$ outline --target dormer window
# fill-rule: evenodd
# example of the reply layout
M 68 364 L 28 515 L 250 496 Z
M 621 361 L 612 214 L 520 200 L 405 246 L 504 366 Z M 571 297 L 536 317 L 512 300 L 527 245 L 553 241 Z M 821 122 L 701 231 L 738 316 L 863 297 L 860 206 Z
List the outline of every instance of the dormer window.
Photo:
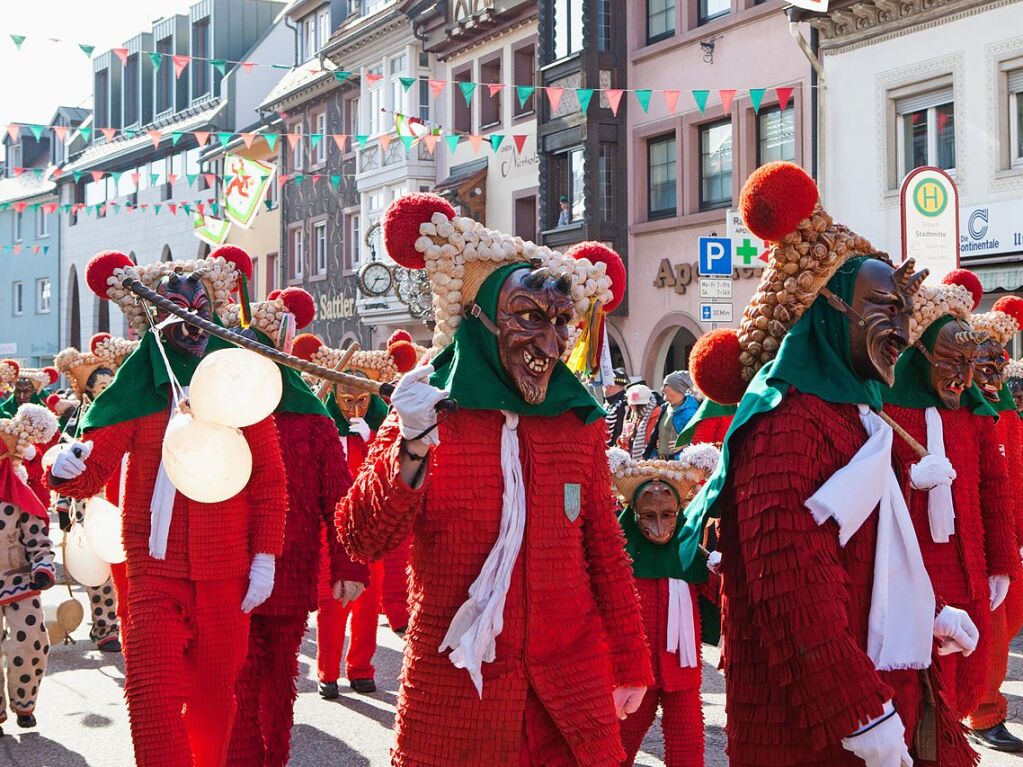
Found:
M 156 81 L 156 113 L 160 114 L 169 110 L 174 106 L 172 101 L 173 95 L 173 66 L 171 58 L 173 54 L 173 38 L 169 36 L 157 41 L 157 52 L 161 54 L 161 66 L 155 75 Z
M 206 17 L 194 23 L 192 33 L 192 60 L 191 64 L 192 80 L 192 97 L 193 101 L 209 94 L 211 89 L 211 66 L 209 62 L 210 54 L 210 18 Z
M 107 69 L 99 70 L 95 75 L 94 85 L 95 103 L 95 128 L 100 129 L 110 127 L 109 90 L 109 73 Z
M 9 178 L 14 175 L 14 168 L 18 168 L 22 167 L 22 147 L 20 143 L 13 143 L 7 147 L 7 157 L 6 174 Z
M 316 14 L 310 14 L 300 22 L 299 29 L 301 37 L 300 44 L 300 58 L 302 62 L 309 61 L 315 56 L 317 39 L 317 23 Z
M 330 37 L 331 32 L 330 15 L 330 10 L 329 6 L 325 6 L 317 12 L 318 49 L 325 47 Z
M 139 84 L 139 57 L 137 53 L 136 55 L 128 57 L 124 71 L 124 119 L 125 125 L 133 125 L 139 121 L 139 99 L 140 95 Z

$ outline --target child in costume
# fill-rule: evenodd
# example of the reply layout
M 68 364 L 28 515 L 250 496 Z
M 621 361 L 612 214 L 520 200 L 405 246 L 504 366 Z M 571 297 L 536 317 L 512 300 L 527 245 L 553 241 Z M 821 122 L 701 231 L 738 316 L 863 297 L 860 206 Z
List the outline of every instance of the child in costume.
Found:
M 893 767 L 932 762 L 948 767 L 976 764 L 959 722 L 941 695 L 941 678 L 930 665 L 935 636 L 945 651 L 974 649 L 977 632 L 965 611 L 937 605 L 891 458 L 893 430 L 877 413 L 881 408 L 880 382 L 892 382 L 895 361 L 908 342 L 910 310 L 926 271 L 914 275 L 911 261 L 896 269 L 863 238 L 837 223 L 819 206 L 815 183 L 792 163 L 768 163 L 749 176 L 739 201 L 746 226 L 773 246 L 757 293 L 743 314 L 739 330 L 714 336 L 711 348 L 695 349 L 690 364 L 697 386 L 714 402 L 740 403 L 724 444 L 718 469 L 686 510 L 687 520 L 678 537 L 682 565 L 694 561 L 708 514 L 719 516 L 728 758 L 731 767 L 854 767 Z
M 235 684 L 248 648 L 249 613 L 269 597 L 274 584 L 274 559 L 282 553 L 287 489 L 277 430 L 271 416 L 240 430 L 252 462 L 248 481 L 237 495 L 213 504 L 192 500 L 174 487 L 162 465 L 164 435 L 178 399 L 178 387 L 187 387 L 200 361 L 209 353 L 231 346 L 184 322 L 168 322 L 158 330 L 146 330 L 166 318 L 162 311 L 151 319 L 145 306 L 121 282 L 133 277 L 176 304 L 210 321 L 228 306 L 240 272 L 251 275 L 251 263 L 234 252 L 186 262 L 162 262 L 136 267 L 125 254 L 109 251 L 94 257 L 87 270 L 87 282 L 98 296 L 114 300 L 143 340 L 118 371 L 113 383 L 90 407 L 81 426 L 86 443 L 74 443 L 59 454 L 47 478 L 56 492 L 78 498 L 93 497 L 116 472 L 126 452 L 129 457 L 121 502 L 128 577 L 129 626 L 124 646 L 126 691 L 136 762 L 140 767 L 222 767 L 226 762 L 235 710 Z
M 56 383 L 59 378 L 59 372 L 51 366 L 40 369 L 31 369 L 20 367 L 13 363 L 17 372 L 13 385 L 13 391 L 7 399 L 0 403 L 0 417 L 13 418 L 21 405 L 28 403 L 45 406 L 45 387 Z M 37 496 L 41 503 L 48 507 L 50 503 L 50 496 L 43 479 L 42 455 L 51 445 L 41 444 L 33 447 L 23 459 L 22 464 L 27 473 L 29 486 Z
M 606 473 L 592 470 L 605 461 L 606 430 L 604 413 L 562 361 L 575 325 L 614 308 L 624 293 L 624 268 L 618 255 L 596 242 L 579 245 L 565 255 L 482 227 L 436 196 L 413 194 L 394 201 L 384 217 L 384 243 L 390 255 L 407 268 L 425 268 L 429 274 L 436 320 L 433 364 L 405 373 L 391 397 L 392 413 L 381 428 L 353 488 L 340 505 L 336 521 L 347 548 L 360 559 L 374 560 L 412 534 L 409 619 L 392 763 L 399 766 L 529 764 L 611 767 L 623 761 L 617 720 L 636 710 L 652 678 L 638 603 Z M 437 407 L 449 395 L 458 401 L 459 411 L 438 421 Z
M 704 767 L 703 716 L 701 698 L 701 627 L 698 582 L 707 582 L 707 571 L 698 566 L 694 571 L 684 572 L 678 556 L 676 529 L 683 519 L 682 509 L 715 468 L 720 454 L 713 445 L 692 445 L 685 448 L 676 460 L 633 460 L 621 449 L 608 450 L 612 479 L 624 508 L 618 519 L 623 529 L 640 599 L 654 678 L 638 710 L 621 722 L 621 737 L 626 756 L 625 766 L 631 766 L 660 705 L 666 767 Z
M 951 654 L 938 658 L 952 709 L 963 719 L 979 702 L 984 690 L 988 655 L 990 612 L 1004 600 L 1011 577 L 1016 578 L 1020 568 L 1005 461 L 999 450 L 995 427 L 995 413 L 973 382 L 973 366 L 979 344 L 988 337 L 967 325 L 975 301 L 969 289 L 956 283 L 923 287 L 914 300 L 909 347 L 898 360 L 894 385 L 882 393 L 886 413 L 931 454 L 922 460 L 903 439 L 894 444 L 897 469 L 936 596 L 941 602 L 967 611 L 981 636 L 976 654 Z
M 21 404 L 13 418 L 0 419 L 0 634 L 3 638 L 0 650 L 0 726 L 6 721 L 8 703 L 21 728 L 35 727 L 34 710 L 46 664 L 49 647 L 40 595 L 41 591 L 49 588 L 56 582 L 52 546 L 49 538 L 47 509 L 26 484 L 22 458 L 34 445 L 49 443 L 57 429 L 56 419 L 47 408 L 31 404 Z
M 391 613 L 398 613 L 398 627 L 407 626 L 407 615 L 402 623 L 401 606 L 393 603 L 408 601 L 405 574 L 408 555 L 407 541 L 369 565 L 369 580 L 364 590 L 351 589 L 339 598 L 334 593 L 326 560 L 321 563 L 317 620 L 317 658 L 319 695 L 328 700 L 337 698 L 341 659 L 349 616 L 351 621 L 350 640 L 345 665 L 346 675 L 354 692 L 371 693 L 376 690 L 372 660 L 377 647 L 377 628 L 382 605 L 386 573 L 390 572 L 392 582 L 397 580 L 399 588 L 393 589 L 389 600 Z M 325 391 L 327 411 L 333 419 L 345 450 L 348 468 L 356 476 L 366 458 L 370 446 L 387 414 L 387 404 L 376 393 L 347 391 L 333 385 Z M 356 350 L 345 365 L 345 371 L 373 380 L 388 381 L 412 369 L 426 350 L 413 345 L 409 336 L 395 334 L 389 341 L 386 349 L 377 351 Z M 328 347 L 314 336 L 307 334 L 296 339 L 295 351 L 297 355 L 332 369 L 341 363 L 345 351 Z M 318 389 L 321 385 L 318 378 L 311 384 Z

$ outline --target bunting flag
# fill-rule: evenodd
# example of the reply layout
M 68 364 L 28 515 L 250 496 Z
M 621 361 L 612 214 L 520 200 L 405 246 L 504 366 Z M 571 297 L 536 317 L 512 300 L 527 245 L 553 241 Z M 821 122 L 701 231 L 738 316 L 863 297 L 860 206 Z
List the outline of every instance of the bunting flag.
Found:
M 417 82 L 418 78 L 412 77 L 403 76 L 398 78 L 404 89 L 404 93 L 408 93 L 413 84 Z
M 666 90 L 662 92 L 667 110 L 671 114 L 675 113 L 677 105 L 681 92 L 678 90 Z
M 342 83 L 352 76 L 353 73 L 349 71 L 334 71 L 333 74 L 335 80 Z
M 337 146 L 340 153 L 344 154 L 348 138 L 348 134 L 333 134 L 332 136 Z M 274 139 L 276 142 L 276 134 L 271 134 L 274 135 Z M 273 148 L 271 145 L 271 151 Z
M 162 131 L 154 129 L 147 131 L 147 135 L 149 136 L 155 150 L 158 147 L 162 137 Z
M 750 98 L 755 114 L 758 114 L 766 89 L 760 88 L 758 89 L 750 89 L 749 92 Z
M 19 52 L 22 45 L 26 38 L 24 35 L 9 34 L 16 47 Z
M 50 127 L 54 133 L 59 141 L 63 143 L 66 139 L 66 137 L 68 130 L 67 126 L 54 125 Z
M 222 147 L 226 147 L 232 139 L 234 134 L 230 132 L 218 132 L 217 137 L 219 142 Z
M 471 104 L 472 97 L 476 88 L 476 83 L 472 82 L 459 82 L 459 86 L 467 107 L 472 105 Z
M 650 102 L 652 95 L 652 90 L 648 89 L 634 90 L 634 94 L 644 113 L 648 113 Z
M 616 116 L 625 90 L 617 89 L 606 89 L 604 92 L 609 102 L 612 114 Z
M 525 134 L 516 134 L 512 136 L 516 149 L 517 153 L 521 154 L 523 150 L 527 137 Z
M 382 74 L 372 73 L 366 73 L 365 77 L 369 84 L 373 85 L 383 79 L 384 76 Z
M 243 132 L 239 134 L 246 148 L 247 149 L 251 149 L 256 134 L 252 132 Z
M 249 159 L 229 153 L 225 155 L 225 168 L 230 172 L 231 182 L 224 185 L 223 198 L 223 208 L 227 220 L 245 229 L 250 227 L 266 195 L 276 169 L 276 165 Z
M 380 135 L 378 140 L 382 151 L 386 152 L 390 144 L 394 137 L 393 134 L 385 133 Z M 411 144 L 406 144 L 406 149 L 410 148 Z M 403 141 L 406 137 L 402 136 Z
M 279 135 L 276 133 L 264 133 L 262 135 L 270 151 L 272 152 L 276 150 L 276 146 Z
M 219 73 L 222 77 L 226 75 L 227 61 L 223 59 L 211 59 L 210 63 Z
M 450 134 L 444 137 L 448 145 L 448 150 L 451 154 L 455 152 L 459 143 L 460 143 L 461 137 L 459 134 Z
M 423 141 L 427 147 L 428 152 L 432 156 L 433 154 L 439 139 L 439 135 L 431 133 L 423 137 Z
M 504 84 L 498 83 L 488 83 L 488 89 L 490 97 L 496 97 L 504 87 Z
M 505 136 L 502 134 L 492 134 L 489 138 L 490 144 L 491 142 L 492 151 L 496 153 L 501 145 Z
M 117 57 L 121 62 L 122 66 L 127 66 L 128 48 L 115 48 L 111 50 Z
M 226 240 L 231 224 L 227 221 L 212 217 L 208 217 L 197 211 L 193 217 L 193 233 L 201 240 L 214 247 L 222 245 Z
M 86 56 L 90 59 L 95 47 L 95 45 L 83 44 L 79 43 L 79 47 Z
M 211 134 L 209 131 L 193 131 L 192 133 L 196 140 L 199 147 L 204 147 L 206 144 Z
M 546 87 L 545 90 L 547 94 L 551 110 L 552 113 L 556 113 L 560 104 L 564 89 L 559 87 Z
M 726 114 L 730 112 L 732 102 L 736 94 L 736 90 L 731 89 L 729 90 L 719 90 L 719 95 L 723 109 Z
M 447 83 L 442 80 L 434 80 L 430 79 L 428 83 L 431 93 L 434 99 L 438 98 L 443 91 Z
M 179 79 L 184 70 L 189 63 L 190 57 L 186 55 L 173 55 L 172 60 L 176 79 Z
M 704 115 L 709 95 L 709 90 L 693 90 L 692 95 L 698 109 L 701 114 Z
M 791 87 L 780 87 L 775 89 L 777 98 L 782 112 L 786 109 L 794 89 Z
M 163 57 L 161 53 L 155 52 L 149 52 L 148 55 L 155 72 L 158 71 L 162 63 Z
M 117 133 L 117 129 L 109 127 L 105 127 L 99 129 L 107 141 L 112 141 Z
M 468 137 L 471 145 L 475 154 L 478 154 L 483 138 L 481 135 L 470 134 Z
M 247 75 L 251 75 L 255 64 L 254 62 L 241 62 L 240 64 L 244 71 Z
M 39 125 L 30 125 L 30 131 L 37 142 L 41 139 L 43 128 L 43 126 Z
M 535 90 L 535 86 L 520 86 L 516 86 L 517 95 L 519 103 L 520 109 L 525 109 L 526 103 Z

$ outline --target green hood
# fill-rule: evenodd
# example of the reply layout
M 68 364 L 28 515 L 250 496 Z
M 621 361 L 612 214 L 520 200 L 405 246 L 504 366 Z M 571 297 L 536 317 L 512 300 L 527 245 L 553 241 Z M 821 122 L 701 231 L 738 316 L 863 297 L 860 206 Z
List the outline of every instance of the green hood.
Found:
M 365 420 L 371 430 L 378 431 L 388 413 L 389 408 L 385 401 L 378 395 L 372 393 Z M 346 437 L 351 435 L 349 422 L 341 412 L 334 396 L 328 396 L 326 404 L 326 409 L 328 414 L 332 419 L 337 427 L 340 436 Z
M 697 426 L 704 421 L 719 417 L 730 417 L 736 415 L 737 405 L 724 405 L 705 398 L 676 440 L 675 447 L 679 448 L 687 446 L 691 443 Z
M 633 573 L 636 578 L 670 578 L 681 579 L 694 584 L 706 582 L 708 574 L 705 557 L 697 557 L 687 569 L 683 567 L 679 555 L 679 544 L 677 536 L 663 545 L 653 543 L 642 534 L 632 508 L 628 506 L 620 514 L 618 519 L 626 540 L 626 550 L 632 561 Z M 677 527 L 682 527 L 684 520 L 680 513 Z

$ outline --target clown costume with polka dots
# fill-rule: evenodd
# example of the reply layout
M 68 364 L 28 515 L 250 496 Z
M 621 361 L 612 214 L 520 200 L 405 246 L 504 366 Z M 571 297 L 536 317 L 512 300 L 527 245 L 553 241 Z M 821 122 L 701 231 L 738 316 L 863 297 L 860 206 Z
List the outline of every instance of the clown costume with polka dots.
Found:
M 37 405 L 26 404 L 20 406 L 13 418 L 0 419 L 0 627 L 3 633 L 0 656 L 0 725 L 6 721 L 8 704 L 21 728 L 35 727 L 34 710 L 46 664 L 49 645 L 45 628 L 40 592 L 52 586 L 55 581 L 52 546 L 48 534 L 47 510 L 26 483 L 27 475 L 22 462 L 34 452 L 34 445 L 48 442 L 56 431 L 56 419 L 50 411 Z

